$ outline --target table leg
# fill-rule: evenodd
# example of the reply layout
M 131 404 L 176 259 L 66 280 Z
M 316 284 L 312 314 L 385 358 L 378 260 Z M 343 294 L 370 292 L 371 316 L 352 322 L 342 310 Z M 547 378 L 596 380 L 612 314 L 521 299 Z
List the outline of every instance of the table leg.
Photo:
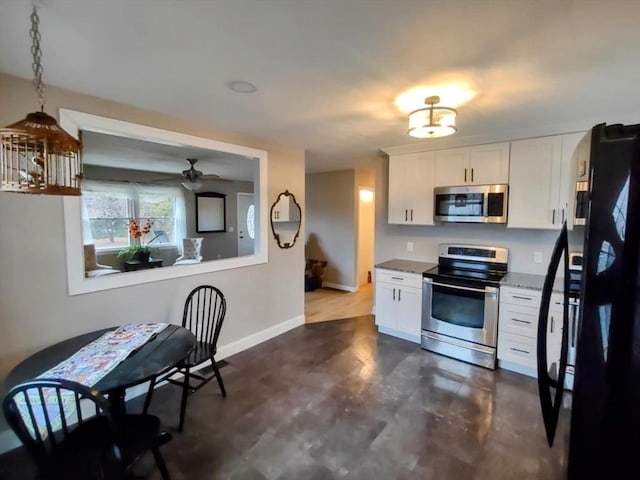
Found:
M 111 404 L 112 410 L 115 415 L 122 415 L 126 414 L 126 406 L 125 401 L 126 389 L 115 389 L 110 392 L 108 396 L 108 400 Z

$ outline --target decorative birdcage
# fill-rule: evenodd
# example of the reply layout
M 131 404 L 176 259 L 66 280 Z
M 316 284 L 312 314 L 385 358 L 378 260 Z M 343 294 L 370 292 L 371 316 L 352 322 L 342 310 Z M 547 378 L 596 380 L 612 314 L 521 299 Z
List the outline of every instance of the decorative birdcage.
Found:
M 39 26 L 39 18 L 35 6 L 31 15 L 31 29 L 34 83 L 41 111 L 28 114 L 25 119 L 12 124 L 0 130 L 0 191 L 7 191 L 36 194 L 71 195 L 81 195 L 80 184 L 82 178 L 81 143 L 60 127 L 55 119 L 44 112 L 44 84 L 42 80 L 42 71 Z
M 2 179 L 0 190 L 35 194 L 80 195 L 80 182 L 82 178 L 81 159 L 80 160 L 81 144 L 59 126 L 54 118 L 43 112 L 35 112 L 27 115 L 25 119 L 10 125 L 0 131 L 1 146 L 0 153 L 0 168 Z

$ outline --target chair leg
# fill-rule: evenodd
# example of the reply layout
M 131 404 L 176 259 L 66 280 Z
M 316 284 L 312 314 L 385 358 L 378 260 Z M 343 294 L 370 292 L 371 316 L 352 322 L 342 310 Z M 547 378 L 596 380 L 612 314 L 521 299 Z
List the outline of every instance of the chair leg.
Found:
M 170 476 L 168 471 L 163 457 L 158 447 L 155 446 L 151 449 L 156 462 L 156 464 L 163 480 L 170 480 Z
M 217 366 L 214 358 L 212 357 L 211 359 L 212 367 L 214 371 L 221 393 L 223 397 L 226 397 L 226 390 L 224 386 L 220 372 Z
M 150 405 L 156 382 L 156 378 L 155 377 L 151 379 L 148 390 L 145 400 L 143 408 L 143 413 L 146 414 Z
M 190 372 L 189 367 L 186 367 L 184 373 L 184 381 L 182 393 L 180 412 L 179 428 L 178 429 L 181 433 L 183 430 L 187 401 L 187 397 L 189 393 L 190 387 Z

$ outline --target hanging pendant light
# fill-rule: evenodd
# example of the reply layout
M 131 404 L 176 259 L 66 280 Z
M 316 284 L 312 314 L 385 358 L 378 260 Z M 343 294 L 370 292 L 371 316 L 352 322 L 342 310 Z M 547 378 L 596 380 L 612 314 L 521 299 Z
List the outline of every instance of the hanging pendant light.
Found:
M 440 102 L 440 97 L 436 96 L 426 97 L 424 103 L 429 106 L 411 112 L 409 115 L 409 126 L 408 135 L 419 138 L 430 138 L 441 137 L 453 134 L 457 131 L 456 124 L 457 111 L 454 108 L 434 106 Z
M 81 143 L 60 127 L 55 119 L 44 112 L 45 99 L 42 73 L 39 25 L 39 18 L 35 6 L 31 15 L 31 30 L 34 79 L 34 84 L 40 107 L 40 111 L 28 114 L 25 118 L 0 130 L 0 173 L 1 177 L 0 190 L 33 194 L 80 195 L 80 183 L 82 178 Z

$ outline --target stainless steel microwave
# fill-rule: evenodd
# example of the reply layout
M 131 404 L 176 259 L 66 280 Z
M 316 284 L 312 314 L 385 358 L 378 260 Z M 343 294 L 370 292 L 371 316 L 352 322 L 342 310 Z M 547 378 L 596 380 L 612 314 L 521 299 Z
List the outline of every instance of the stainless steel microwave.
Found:
M 479 185 L 448 187 L 435 187 L 434 192 L 434 220 L 442 222 L 477 223 L 507 223 L 508 185 L 504 184 L 497 185 Z

